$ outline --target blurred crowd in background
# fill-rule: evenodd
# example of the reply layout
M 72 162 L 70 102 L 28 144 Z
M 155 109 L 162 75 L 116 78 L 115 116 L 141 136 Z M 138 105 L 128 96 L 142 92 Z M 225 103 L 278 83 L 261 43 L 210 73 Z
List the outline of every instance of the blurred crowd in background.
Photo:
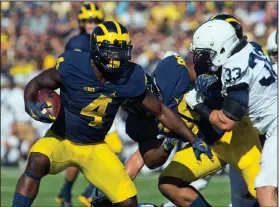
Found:
M 2 165 L 18 165 L 18 161 L 26 158 L 29 148 L 35 140 L 44 135 L 49 126 L 32 120 L 24 111 L 23 89 L 30 79 L 41 71 L 54 66 L 56 62 L 56 57 L 63 53 L 65 45 L 69 38 L 78 32 L 77 14 L 83 2 L 1 2 L 1 155 Z M 278 2 L 273 2 L 116 2 L 99 2 L 95 3 L 104 11 L 105 20 L 115 20 L 127 27 L 130 33 L 133 46 L 132 60 L 136 62 L 149 72 L 154 69 L 164 52 L 171 50 L 180 54 L 186 61 L 188 67 L 192 67 L 192 57 L 189 51 L 192 35 L 197 26 L 214 15 L 224 13 L 234 15 L 241 23 L 249 41 L 256 41 L 265 48 L 267 38 L 270 33 L 277 28 L 278 20 Z M 132 145 L 125 133 L 121 133 L 121 137 L 127 145 Z M 123 122 L 121 116 L 118 122 Z M 123 123 L 119 126 L 124 127 Z

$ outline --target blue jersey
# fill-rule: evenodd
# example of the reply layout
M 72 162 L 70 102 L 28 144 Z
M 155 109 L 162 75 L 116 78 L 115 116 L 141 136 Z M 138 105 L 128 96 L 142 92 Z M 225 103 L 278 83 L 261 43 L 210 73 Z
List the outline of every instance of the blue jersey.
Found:
M 103 84 L 99 82 L 91 65 L 90 60 L 90 53 L 85 52 L 67 51 L 58 58 L 56 67 L 60 75 L 61 82 L 60 93 L 60 97 L 62 104 L 63 112 L 57 119 L 53 125 L 52 128 L 59 136 L 64 137 L 74 142 L 86 144 L 104 140 L 105 136 L 110 128 L 120 105 L 125 99 L 130 98 L 144 97 L 146 87 L 145 82 L 145 74 L 142 68 L 138 65 L 132 62 L 127 63 L 132 72 L 130 76 L 124 84 L 115 84 L 108 81 Z
M 84 32 L 72 37 L 68 42 L 66 45 L 65 50 L 66 51 L 73 50 L 85 52 L 89 52 L 90 48 L 90 35 Z
M 196 122 L 195 118 L 199 116 L 198 115 L 189 111 L 186 107 L 186 103 L 183 99 L 184 95 L 189 89 L 192 85 L 189 72 L 183 59 L 179 56 L 170 56 L 165 58 L 160 61 L 152 74 L 157 85 L 160 90 L 163 99 L 163 103 L 169 107 L 178 114 L 183 117 L 187 117 L 187 120 L 189 120 L 193 123 L 186 123 L 190 129 Z M 159 123 L 159 129 L 161 133 L 165 132 L 170 133 L 161 123 Z M 172 135 L 175 136 L 177 135 Z
M 183 59 L 179 56 L 169 56 L 169 57 L 162 59 L 158 64 L 156 68 L 153 73 L 156 83 L 160 89 L 164 104 L 169 107 L 180 115 L 188 126 L 194 132 L 200 131 L 204 136 L 206 142 L 212 144 L 215 142 L 222 136 L 224 132 L 219 130 L 211 125 L 209 121 L 204 119 L 200 119 L 199 115 L 187 108 L 187 106 L 183 98 L 189 89 L 190 90 L 193 86 L 191 81 L 189 72 Z M 208 99 L 205 103 L 209 108 L 214 109 L 219 109 L 222 105 L 222 100 L 215 100 Z M 160 132 L 167 130 L 159 124 L 159 128 Z M 195 123 L 199 127 L 197 128 L 195 127 Z M 177 136 L 175 135 L 169 134 L 169 136 Z
M 177 105 L 177 104 L 176 100 L 180 100 L 188 89 L 191 84 L 191 81 L 189 72 L 183 59 L 179 56 L 170 56 L 163 59 L 159 62 L 152 75 L 155 79 L 156 83 L 160 90 L 163 98 L 163 103 L 171 108 L 172 108 Z

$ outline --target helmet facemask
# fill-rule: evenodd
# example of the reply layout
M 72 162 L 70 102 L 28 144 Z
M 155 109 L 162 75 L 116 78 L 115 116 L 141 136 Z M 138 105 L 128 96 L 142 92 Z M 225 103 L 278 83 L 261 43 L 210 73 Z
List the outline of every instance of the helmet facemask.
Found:
M 211 49 L 203 48 L 194 48 L 194 46 L 192 45 L 190 50 L 193 55 L 193 58 L 194 68 L 197 75 L 203 74 L 207 73 L 211 71 L 216 71 L 214 66 L 212 63 L 212 59 L 216 56 L 217 52 Z
M 131 60 L 131 55 L 132 47 L 131 43 L 126 44 L 128 43 L 125 41 L 118 42 L 116 39 L 112 45 L 109 41 L 104 41 L 101 43 L 95 43 L 95 51 L 93 55 L 95 54 L 97 55 L 92 57 L 92 58 L 95 64 L 97 65 L 100 72 L 108 74 L 115 74 L 122 73 L 126 68 L 129 60 Z
M 196 61 L 197 64 L 198 62 L 199 67 L 204 67 L 210 71 L 215 72 L 226 62 L 231 55 L 233 50 L 239 43 L 239 39 L 235 36 L 233 36 L 233 37 L 227 40 L 218 51 L 208 48 L 199 48 L 195 47 L 192 43 L 190 50 L 194 55 L 193 57 L 194 65 Z

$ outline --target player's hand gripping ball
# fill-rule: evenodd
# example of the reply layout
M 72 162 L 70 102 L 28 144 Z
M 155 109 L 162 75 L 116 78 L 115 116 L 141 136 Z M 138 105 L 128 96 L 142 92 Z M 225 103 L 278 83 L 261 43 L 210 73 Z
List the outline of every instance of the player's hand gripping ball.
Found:
M 55 120 L 58 115 L 60 107 L 60 100 L 59 96 L 55 91 L 48 89 L 42 89 L 38 94 L 36 98 L 33 102 L 30 102 L 26 103 L 26 107 L 25 109 L 28 114 L 33 118 L 44 123 L 51 123 Z

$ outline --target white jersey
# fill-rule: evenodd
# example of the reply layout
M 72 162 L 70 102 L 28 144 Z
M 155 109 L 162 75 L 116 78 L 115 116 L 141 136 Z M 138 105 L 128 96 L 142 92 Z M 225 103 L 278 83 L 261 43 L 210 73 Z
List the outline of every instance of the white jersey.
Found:
M 221 77 L 223 88 L 223 92 L 226 94 L 229 87 L 237 85 L 244 83 L 248 84 L 249 92 L 248 110 L 248 114 L 254 126 L 261 134 L 265 133 L 270 125 L 277 117 L 277 76 L 273 70 L 271 64 L 264 55 L 260 51 L 255 49 L 249 42 L 242 50 L 231 57 L 229 59 L 222 67 L 222 77 Z

